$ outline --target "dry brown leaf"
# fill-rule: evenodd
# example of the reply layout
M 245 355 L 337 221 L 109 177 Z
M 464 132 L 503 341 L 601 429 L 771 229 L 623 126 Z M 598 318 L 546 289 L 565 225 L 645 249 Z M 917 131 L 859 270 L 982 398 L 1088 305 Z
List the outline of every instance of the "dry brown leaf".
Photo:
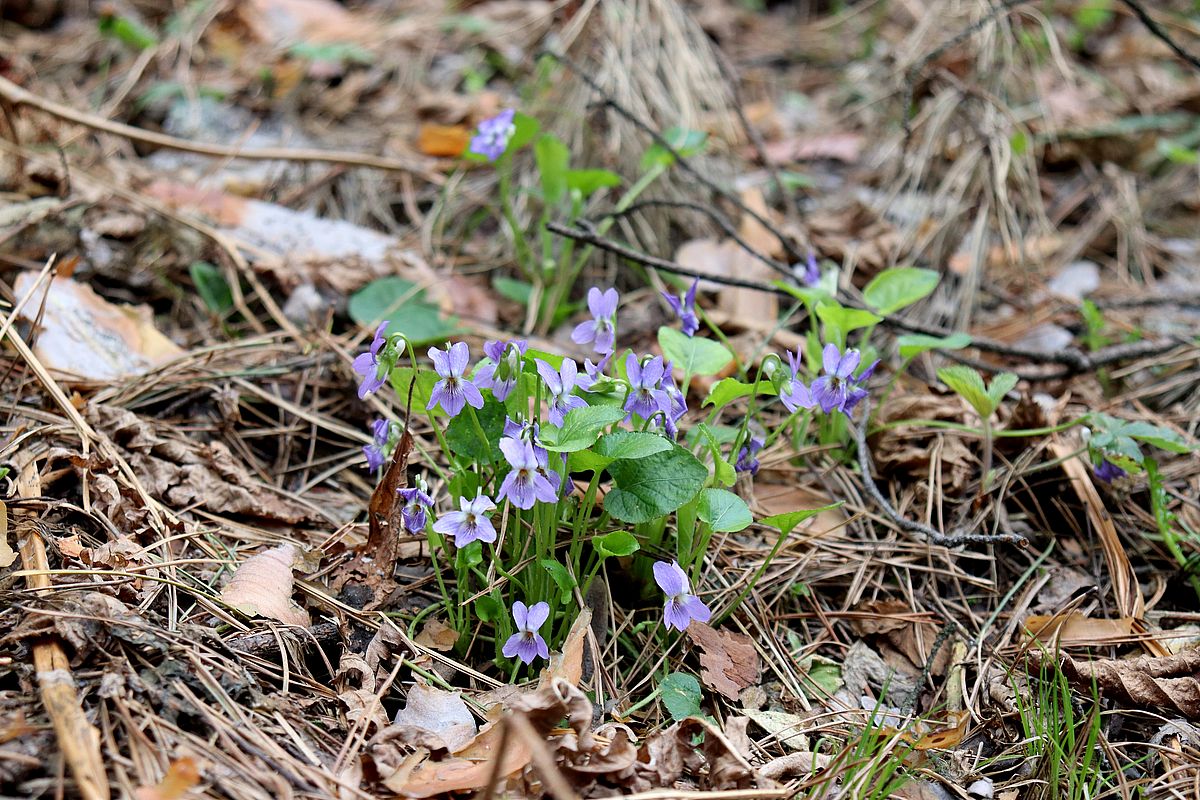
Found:
M 917 616 L 905 602 L 897 600 L 879 600 L 862 603 L 854 609 L 861 615 L 851 620 L 851 627 L 860 635 L 876 644 L 885 661 L 899 670 L 909 672 L 922 670 L 929 661 L 932 646 L 939 633 L 938 626 Z M 941 675 L 950 663 L 951 644 L 947 642 L 942 644 L 933 660 L 931 674 Z M 895 655 L 903 656 L 907 663 L 899 663 L 894 660 Z
M 1088 691 L 1094 684 L 1104 696 L 1160 710 L 1171 710 L 1182 714 L 1190 719 L 1200 718 L 1200 649 L 1193 649 L 1174 655 L 1159 657 L 1148 655 L 1130 659 L 1077 660 L 1068 655 L 1062 656 L 1062 670 L 1069 680 Z
M 465 125 L 442 125 L 427 123 L 420 126 L 417 145 L 419 151 L 426 155 L 437 157 L 456 157 L 462 155 L 470 140 L 470 132 Z
M 436 619 L 429 619 L 422 627 L 421 631 L 417 635 L 413 641 L 417 644 L 441 652 L 447 652 L 453 648 L 458 638 L 458 632 Z
M 200 779 L 199 767 L 191 757 L 185 757 L 171 763 L 162 781 L 155 786 L 151 787 L 143 786 L 134 791 L 134 800 L 180 800 L 185 797 L 187 793 L 199 783 Z
M 34 352 L 47 368 L 89 380 L 105 381 L 144 373 L 179 356 L 184 351 L 154 327 L 153 311 L 147 306 L 115 305 L 100 296 L 89 286 L 61 276 L 38 288 L 32 302 L 28 303 L 22 312 L 25 319 L 32 321 L 45 301 Z M 35 287 L 36 273 L 24 272 L 17 276 L 14 291 L 19 298 Z
M 709 721 L 695 717 L 690 717 L 644 740 L 629 787 L 636 792 L 673 786 L 685 776 L 699 783 L 700 788 L 707 790 L 729 790 L 773 787 L 772 781 L 757 774 L 725 734 Z M 696 746 L 697 734 L 703 734 L 701 744 Z
M 405 706 L 396 713 L 394 726 L 408 744 L 432 750 L 443 749 L 453 753 L 464 748 L 473 741 L 477 733 L 475 721 L 459 692 L 452 692 L 418 683 L 409 689 Z
M 704 623 L 693 621 L 686 629 L 687 637 L 703 651 L 700 657 L 702 682 L 731 700 L 738 700 L 741 690 L 758 683 L 760 676 L 759 656 L 752 640 L 749 636 L 726 630 L 718 631 Z
M 1125 642 L 1129 641 L 1133 634 L 1134 622 L 1132 618 L 1109 619 L 1103 618 L 1089 618 L 1078 612 L 1071 612 L 1066 614 L 1050 615 L 1028 615 L 1024 622 L 1028 633 L 1035 639 L 1044 643 L 1054 642 L 1058 647 L 1087 646 Z
M 248 558 L 235 572 L 221 592 L 221 599 L 226 603 L 251 616 L 263 616 L 288 624 L 308 627 L 310 623 L 309 614 L 291 599 L 294 584 L 293 569 L 300 559 L 300 552 L 293 544 L 284 544 Z

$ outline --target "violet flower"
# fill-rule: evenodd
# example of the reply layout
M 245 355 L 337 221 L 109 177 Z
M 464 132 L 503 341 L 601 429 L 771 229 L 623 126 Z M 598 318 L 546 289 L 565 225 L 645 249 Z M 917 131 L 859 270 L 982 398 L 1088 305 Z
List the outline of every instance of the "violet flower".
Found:
M 695 310 L 695 298 L 699 279 L 695 279 L 691 286 L 684 295 L 677 296 L 667 292 L 662 293 L 664 298 L 680 318 L 682 331 L 686 336 L 691 337 L 698 331 L 700 323 Z
M 593 319 L 576 326 L 571 335 L 572 340 L 578 344 L 592 343 L 595 352 L 601 354 L 609 354 L 614 350 L 616 315 L 619 298 L 618 292 L 612 287 L 602 292 L 595 286 L 588 290 L 587 303 Z
M 878 364 L 878 360 L 856 377 L 854 372 L 860 364 L 861 355 L 857 349 L 847 349 L 843 354 L 835 344 L 827 343 L 823 351 L 823 367 L 825 374 L 815 379 L 810 389 L 812 397 L 825 413 L 830 413 L 836 409 L 850 415 L 855 407 L 869 393 L 860 386 L 869 378 Z
M 373 472 L 382 468 L 387 461 L 387 446 L 390 440 L 391 424 L 387 419 L 379 418 L 372 423 L 372 430 L 373 442 L 362 448 L 367 461 L 368 468 Z
M 401 511 L 403 526 L 410 533 L 417 534 L 425 532 L 429 509 L 432 509 L 433 501 L 428 492 L 428 487 L 423 478 L 418 477 L 416 486 L 409 488 L 401 488 L 396 491 L 405 504 Z
M 608 379 L 604 373 L 612 357 L 612 353 L 608 353 L 595 364 L 588 358 L 584 358 L 584 375 L 576 377 L 576 386 L 581 390 L 590 392 L 598 384 Z
M 545 464 L 540 464 L 531 444 L 527 441 L 511 438 L 502 438 L 498 444 L 511 468 L 501 486 L 497 499 L 509 499 L 514 506 L 520 509 L 530 509 L 537 502 L 555 502 L 558 498 L 558 489 L 539 468 L 545 469 Z
M 490 162 L 495 162 L 506 150 L 510 140 L 516 129 L 514 122 L 515 114 L 515 109 L 504 109 L 494 116 L 481 122 L 478 126 L 476 134 L 472 138 L 468 148 L 470 152 L 484 157 Z
M 670 408 L 664 416 L 664 430 L 671 439 L 676 439 L 678 435 L 678 422 L 686 413 L 688 409 L 685 395 L 676 385 L 673 373 L 673 365 L 671 361 L 667 361 L 664 365 L 664 376 L 662 384 L 663 389 L 667 394 L 670 400 Z
M 554 425 L 561 426 L 567 413 L 574 408 L 584 407 L 588 405 L 584 399 L 572 394 L 576 384 L 577 366 L 572 359 L 565 357 L 558 372 L 548 363 L 540 359 L 536 359 L 536 368 L 550 392 L 548 417 Z
M 741 448 L 738 454 L 735 465 L 735 471 L 752 475 L 756 475 L 760 467 L 760 463 L 756 455 L 763 447 L 765 443 L 764 439 L 753 433 L 749 439 L 748 443 Z
M 780 400 L 790 412 L 794 413 L 801 408 L 811 409 L 815 407 L 816 403 L 809 388 L 800 379 L 800 356 L 798 350 L 794 355 L 791 351 L 787 353 L 791 370 L 791 377 L 783 386 L 780 392 Z
M 434 365 L 435 370 L 442 379 L 435 384 L 427 409 L 431 410 L 440 403 L 444 411 L 451 417 L 457 416 L 467 404 L 477 409 L 482 408 L 484 404 L 483 398 L 475 384 L 465 377 L 469 361 L 469 346 L 464 342 L 458 342 L 450 345 L 446 351 L 430 347 L 428 354 Z
M 820 284 L 821 275 L 815 253 L 809 249 L 803 273 L 800 272 L 799 265 L 796 265 L 795 271 L 799 279 L 806 287 L 813 288 Z
M 500 402 L 504 402 L 515 387 L 521 371 L 521 360 L 527 350 L 527 343 L 522 340 L 501 341 L 497 340 L 489 340 L 484 343 L 484 352 L 491 362 L 480 366 L 476 373 L 474 384 L 481 389 L 486 388 L 491 389 L 494 396 Z
M 631 414 L 635 414 L 644 419 L 649 419 L 659 412 L 669 418 L 673 409 L 671 396 L 662 386 L 665 369 L 662 357 L 656 356 L 641 364 L 633 353 L 628 353 L 626 360 L 626 372 L 630 387 L 623 408 Z
M 474 541 L 495 542 L 498 535 L 486 514 L 496 507 L 491 499 L 479 493 L 473 501 L 464 497 L 460 498 L 460 511 L 447 513 L 434 523 L 433 530 L 443 535 L 453 536 L 456 547 L 462 548 Z
M 379 353 L 387 341 L 385 333 L 390 321 L 385 320 L 378 326 L 368 352 L 357 355 L 353 362 L 353 370 L 362 377 L 358 392 L 359 399 L 364 399 L 382 387 L 386 380 L 388 371 L 385 364 L 381 364 Z
M 548 620 L 550 609 L 546 602 L 539 602 L 528 608 L 522 601 L 516 601 L 512 608 L 513 618 L 518 632 L 512 635 L 504 644 L 502 650 L 503 655 L 508 658 L 516 657 L 525 664 L 531 664 L 537 656 L 549 660 L 549 652 L 547 644 L 541 635 L 537 632 Z
M 1128 474 L 1124 469 L 1104 458 L 1099 465 L 1094 465 L 1093 470 L 1095 477 L 1106 484 L 1110 484 L 1115 480 L 1123 477 Z
M 711 612 L 707 605 L 690 592 L 688 579 L 685 573 L 676 561 L 669 562 L 655 562 L 653 569 L 656 583 L 668 597 L 664 606 L 664 620 L 667 627 L 681 631 L 685 630 L 692 621 L 707 622 L 711 617 Z

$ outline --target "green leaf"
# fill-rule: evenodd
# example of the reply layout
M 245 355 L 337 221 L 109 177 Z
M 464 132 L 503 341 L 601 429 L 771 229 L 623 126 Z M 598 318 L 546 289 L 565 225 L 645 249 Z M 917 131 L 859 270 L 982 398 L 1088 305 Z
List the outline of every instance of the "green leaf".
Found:
M 579 472 L 600 472 L 615 460 L 601 456 L 588 449 L 571 452 L 568 457 L 567 471 L 572 473 Z
M 540 565 L 551 577 L 560 590 L 560 605 L 567 605 L 571 603 L 573 598 L 573 593 L 576 583 L 565 566 L 553 559 L 545 558 L 539 561 Z
M 98 29 L 101 34 L 107 37 L 116 39 L 124 44 L 139 50 L 147 49 L 158 44 L 157 36 L 149 29 L 135 19 L 116 15 L 109 14 L 101 16 L 98 25 Z
M 1188 443 L 1174 430 L 1144 422 L 1129 422 L 1121 428 L 1121 433 L 1125 436 L 1138 440 L 1167 451 L 1178 453 L 1186 453 L 1196 448 Z
M 557 137 L 552 134 L 543 134 L 536 142 L 534 146 L 535 159 L 542 183 L 544 203 L 548 206 L 556 205 L 565 197 L 567 190 L 567 173 L 569 166 L 570 153 L 566 145 Z
M 566 174 L 566 184 L 569 191 L 579 191 L 584 198 L 588 198 L 597 191 L 603 188 L 613 188 L 621 185 L 622 181 L 620 176 L 608 170 L 600 169 L 579 169 L 575 170 L 568 170 Z
M 503 433 L 504 424 L 507 413 L 504 405 L 492 397 L 488 396 L 482 409 L 476 411 L 480 426 L 487 437 L 487 446 L 482 442 L 468 411 L 464 411 L 451 420 L 446 430 L 446 439 L 451 451 L 459 457 L 477 462 L 497 462 L 503 457 L 498 445 Z
M 662 137 L 681 156 L 686 158 L 701 152 L 707 139 L 707 134 L 702 131 L 692 130 L 679 127 L 672 127 L 663 132 Z M 656 167 L 670 167 L 675 161 L 675 156 L 666 148 L 655 141 L 646 151 L 641 161 L 640 168 L 644 172 Z
M 1021 156 L 1027 152 L 1029 145 L 1029 138 L 1024 130 L 1019 129 L 1010 136 L 1010 146 L 1014 155 Z
M 972 406 L 981 417 L 985 419 L 991 416 L 995 408 L 984 384 L 981 375 L 975 369 L 965 365 L 954 365 L 937 370 L 938 377 Z
M 754 390 L 754 384 L 730 377 L 722 379 L 715 384 L 701 406 L 713 405 L 718 410 L 734 400 L 743 397 L 748 397 Z M 775 396 L 776 392 L 773 386 L 769 381 L 764 380 L 759 383 L 757 394 L 761 396 Z
M 488 595 L 478 598 L 475 602 L 475 612 L 480 621 L 487 623 L 503 618 L 506 611 L 501 601 L 496 598 Z
M 626 459 L 639 459 L 673 448 L 672 442 L 660 435 L 648 432 L 628 431 L 619 431 L 601 436 L 592 449 L 596 454 L 611 460 Z
M 863 296 L 867 304 L 883 315 L 891 314 L 924 298 L 933 292 L 940 280 L 939 274 L 933 270 L 909 267 L 888 268 L 878 274 L 865 287 Z
M 1172 163 L 1187 165 L 1194 165 L 1200 162 L 1200 151 L 1188 148 L 1174 141 L 1166 139 L 1159 139 L 1156 144 L 1156 148 L 1159 154 Z
M 723 455 L 719 441 L 713 430 L 705 423 L 699 423 L 694 430 L 704 437 L 713 460 L 714 466 L 714 476 L 719 483 L 724 486 L 732 486 L 736 481 L 736 470 Z
M 708 339 L 693 337 L 688 337 L 679 330 L 664 326 L 658 330 L 658 342 L 665 358 L 671 360 L 674 366 L 683 370 L 687 375 L 696 376 L 716 375 L 733 360 L 733 355 L 721 343 Z
M 412 282 L 395 276 L 388 276 L 371 282 L 350 297 L 347 309 L 351 318 L 364 327 L 373 328 L 384 319 L 389 320 L 388 334 L 402 333 L 414 346 L 435 343 L 441 343 L 460 332 L 455 318 L 442 319 L 439 307 L 427 299 L 425 293 Z
M 593 540 L 593 545 L 601 558 L 614 557 L 623 557 L 631 555 L 639 550 L 640 546 L 636 538 L 631 534 L 625 531 L 617 530 L 604 535 Z
M 604 498 L 604 507 L 615 519 L 636 524 L 650 522 L 676 510 L 697 496 L 708 476 L 708 469 L 688 451 L 674 444 L 672 449 L 640 459 L 615 461 L 607 468 L 615 484 Z
M 1018 377 L 1012 373 L 1005 372 L 997 374 L 993 377 L 987 391 L 987 395 L 993 410 L 999 407 L 1005 396 L 1018 383 Z
M 506 153 L 515 152 L 534 141 L 541 129 L 540 123 L 537 119 L 519 111 L 515 113 L 513 122 L 515 130 L 509 141 Z
M 702 693 L 699 682 L 694 676 L 678 672 L 674 672 L 667 675 L 659 685 L 659 696 L 664 706 L 672 718 L 677 722 L 693 716 L 699 716 L 701 712 Z
M 234 303 L 231 289 L 220 269 L 211 263 L 203 261 L 196 261 L 190 265 L 189 272 L 197 291 L 205 305 L 214 314 L 220 316 L 233 309 Z
M 904 359 L 909 359 L 928 351 L 937 349 L 948 350 L 958 350 L 971 345 L 972 339 L 967 333 L 954 333 L 946 337 L 938 337 L 921 334 L 913 334 L 903 335 L 897 338 L 900 356 Z
M 458 574 L 462 574 L 474 567 L 479 565 L 483 560 L 483 555 L 482 542 L 478 540 L 474 540 L 463 547 L 457 549 L 455 556 L 455 570 Z
M 413 410 L 419 413 L 426 408 L 432 396 L 433 388 L 439 379 L 436 373 L 430 370 L 423 370 L 416 374 L 416 384 L 413 388 L 412 399 Z M 395 391 L 401 404 L 405 403 L 408 397 L 409 387 L 413 380 L 414 370 L 410 367 L 397 367 L 392 370 L 390 376 L 390 382 Z M 445 413 L 438 404 L 431 413 L 444 417 Z
M 324 43 L 298 42 L 290 47 L 288 52 L 292 57 L 313 61 L 322 62 L 362 64 L 370 64 L 374 62 L 375 58 L 373 54 L 359 46 L 351 43 Z
M 800 510 L 778 514 L 760 520 L 760 524 L 775 528 L 786 538 L 798 525 L 822 512 L 840 507 L 844 503 L 839 502 L 815 509 Z
M 543 445 L 548 451 L 569 453 L 587 448 L 594 444 L 604 428 L 624 419 L 627 413 L 622 409 L 612 406 L 599 405 L 576 408 L 568 412 L 561 428 L 550 425 L 542 425 L 540 437 Z
M 867 310 L 846 308 L 832 300 L 823 300 L 816 307 L 816 315 L 826 327 L 826 340 L 834 342 L 843 348 L 846 343 L 846 338 L 849 333 L 855 330 L 875 325 L 883 318 Z
M 749 526 L 753 521 L 752 515 L 745 501 L 737 495 L 727 490 L 711 488 L 701 491 L 697 515 L 715 532 L 734 532 L 742 530 Z
M 502 297 L 525 306 L 529 303 L 534 288 L 532 283 L 501 276 L 494 278 L 492 284 L 494 288 Z

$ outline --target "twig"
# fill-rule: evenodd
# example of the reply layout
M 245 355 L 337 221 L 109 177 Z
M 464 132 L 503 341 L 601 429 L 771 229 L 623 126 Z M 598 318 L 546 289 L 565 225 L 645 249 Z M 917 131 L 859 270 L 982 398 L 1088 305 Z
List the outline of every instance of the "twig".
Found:
M 1190 343 L 1180 337 L 1115 345 L 1090 354 L 1071 348 L 1048 352 L 1008 345 L 998 341 L 973 335 L 970 347 L 982 351 L 1039 364 L 1059 364 L 1063 369 L 1045 373 L 1024 373 L 1028 380 L 1050 380 L 1090 371 L 1119 361 L 1161 354 Z M 711 274 L 689 268 L 670 260 L 640 252 L 613 240 L 601 236 L 580 220 L 575 228 L 551 220 L 546 227 L 550 232 L 590 244 L 598 248 L 647 267 L 734 287 L 752 289 L 791 298 L 791 294 L 777 286 L 760 282 Z M 898 330 L 946 338 L 955 332 L 944 328 L 919 323 L 893 316 L 885 316 L 881 324 Z M 848 302 L 849 307 L 862 308 Z M 995 367 L 981 366 L 994 371 Z
M 851 423 L 850 427 L 854 434 L 863 484 L 867 493 L 890 519 L 905 532 L 916 535 L 919 540 L 946 547 L 954 547 L 966 544 L 1003 542 L 1028 546 L 1028 539 L 1016 533 L 980 534 L 958 531 L 951 535 L 947 535 L 926 524 L 904 518 L 891 505 L 879 490 L 872 477 L 873 465 L 866 439 L 866 428 L 870 414 L 870 400 L 864 400 L 862 406 L 862 421 L 857 424 Z
M 1132 0 L 1121 0 L 1134 14 L 1150 33 L 1168 46 L 1175 54 L 1200 71 L 1200 58 L 1186 50 L 1169 36 L 1166 32 L 1149 14 L 1139 3 Z
M 249 160 L 269 160 L 328 163 L 412 173 L 436 185 L 443 185 L 445 178 L 415 163 L 399 159 L 352 152 L 315 149 L 268 148 L 246 149 L 217 144 L 190 141 L 120 123 L 37 96 L 0 75 L 0 98 L 15 106 L 26 105 L 52 115 L 90 128 L 136 141 L 165 148 L 215 157 Z
M 547 55 L 567 67 L 603 99 L 604 103 L 626 119 L 674 157 L 676 165 L 712 192 L 727 199 L 743 213 L 753 218 L 776 237 L 793 260 L 799 264 L 805 258 L 792 245 L 789 238 L 763 215 L 751 208 L 734 193 L 728 189 L 719 185 L 693 167 L 681 153 L 650 124 L 625 107 L 605 90 L 582 68 L 566 55 L 546 49 L 540 55 Z

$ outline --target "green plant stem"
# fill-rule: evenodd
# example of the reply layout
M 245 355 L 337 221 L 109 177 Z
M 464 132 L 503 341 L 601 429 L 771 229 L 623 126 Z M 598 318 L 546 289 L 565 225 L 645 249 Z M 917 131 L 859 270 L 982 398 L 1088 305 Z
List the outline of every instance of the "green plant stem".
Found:
M 498 185 L 501 213 L 507 224 L 513 237 L 518 259 L 529 281 L 537 286 L 541 284 L 541 272 L 533 262 L 534 257 L 525 238 L 525 233 L 521 229 L 512 207 L 510 194 L 511 188 L 512 159 L 510 155 L 504 155 L 496 166 L 499 178 Z
M 464 407 L 468 413 L 475 431 L 478 436 L 486 454 L 487 463 L 490 465 L 495 465 L 491 443 L 488 438 L 481 424 L 474 407 L 468 405 Z

